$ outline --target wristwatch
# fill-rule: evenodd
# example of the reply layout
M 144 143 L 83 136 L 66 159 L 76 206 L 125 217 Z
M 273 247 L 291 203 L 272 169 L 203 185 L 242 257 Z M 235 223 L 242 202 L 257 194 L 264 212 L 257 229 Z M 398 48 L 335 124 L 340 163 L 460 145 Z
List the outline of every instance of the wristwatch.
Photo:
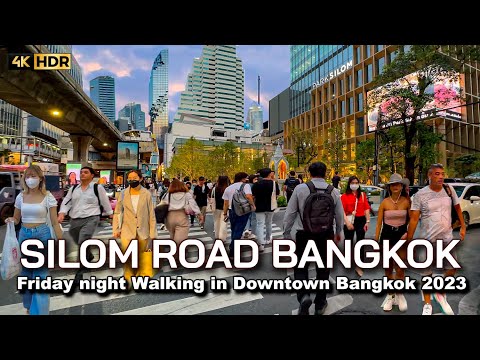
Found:
M 367 220 L 366 223 L 369 223 L 370 221 L 371 220 Z

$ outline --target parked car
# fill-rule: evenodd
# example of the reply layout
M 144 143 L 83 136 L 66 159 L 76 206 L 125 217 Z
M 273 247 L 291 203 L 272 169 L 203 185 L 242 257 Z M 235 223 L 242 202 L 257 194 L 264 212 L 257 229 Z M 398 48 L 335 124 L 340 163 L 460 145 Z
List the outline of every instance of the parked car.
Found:
M 455 190 L 459 198 L 462 211 L 465 223 L 467 227 L 472 224 L 480 223 L 480 184 L 470 183 L 453 183 L 449 185 L 451 185 Z
M 470 179 L 479 180 L 480 178 L 480 172 L 475 172 L 477 173 L 473 173 L 467 176 L 466 175 L 466 179 Z

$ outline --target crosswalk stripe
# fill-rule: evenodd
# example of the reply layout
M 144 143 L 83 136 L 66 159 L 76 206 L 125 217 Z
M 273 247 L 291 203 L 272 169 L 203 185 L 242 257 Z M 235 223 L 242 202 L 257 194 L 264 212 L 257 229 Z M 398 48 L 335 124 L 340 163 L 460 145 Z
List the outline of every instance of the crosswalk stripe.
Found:
M 252 301 L 261 299 L 264 297 L 259 293 L 236 293 L 232 291 L 232 292 L 224 294 L 214 293 L 210 293 L 204 297 L 195 296 L 167 302 L 121 312 L 114 314 L 117 315 L 193 315 L 215 310 Z
M 112 293 L 108 295 L 100 295 L 96 293 L 89 293 L 77 291 L 71 296 L 65 296 L 61 295 L 57 296 L 52 296 L 50 299 L 50 312 L 68 308 L 122 298 L 136 294 L 135 290 L 129 293 Z M 181 275 L 185 279 L 198 279 L 209 280 L 211 276 L 215 276 L 217 279 L 231 277 L 236 275 L 236 270 L 232 270 L 223 268 L 212 269 L 183 274 Z M 16 304 L 12 304 L 0 306 L 0 315 L 22 315 L 26 313 L 22 303 L 18 303 Z M 104 270 L 110 272 L 109 275 L 116 276 L 121 276 L 119 275 L 113 275 L 111 270 Z M 101 278 L 100 274 L 95 273 L 97 277 Z M 85 274 L 84 279 L 88 279 L 87 274 Z M 106 277 L 107 276 L 104 272 L 102 276 Z

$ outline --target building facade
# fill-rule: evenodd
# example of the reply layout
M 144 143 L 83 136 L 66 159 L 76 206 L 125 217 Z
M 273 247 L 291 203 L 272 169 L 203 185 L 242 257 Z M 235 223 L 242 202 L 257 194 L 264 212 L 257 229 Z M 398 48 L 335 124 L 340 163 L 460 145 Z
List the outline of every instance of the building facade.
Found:
M 291 94 L 290 88 L 287 88 L 269 101 L 269 119 L 268 124 L 269 132 L 269 136 L 273 137 L 282 133 L 284 128 L 284 122 L 291 118 L 290 114 L 291 104 L 290 100 Z
M 263 110 L 259 104 L 255 103 L 253 103 L 251 107 L 249 109 L 247 116 L 247 122 L 250 126 L 250 130 L 254 132 L 262 132 L 263 130 Z
M 312 84 L 323 79 L 340 66 L 344 64 L 348 64 L 353 57 L 353 47 L 350 45 L 292 45 L 290 48 L 290 69 L 291 79 L 290 118 L 294 117 L 311 109 L 311 97 L 310 93 Z
M 369 128 L 365 109 L 367 92 L 373 89 L 372 81 L 382 70 L 385 65 L 390 64 L 395 57 L 396 45 L 349 45 L 339 47 L 324 59 L 314 59 L 323 65 L 311 68 L 312 58 L 309 63 L 306 56 L 294 58 L 307 60 L 307 65 L 301 66 L 297 61 L 292 68 L 298 71 L 291 77 L 302 84 L 292 91 L 292 113 L 297 114 L 284 123 L 285 148 L 291 149 L 295 147 L 290 136 L 294 128 L 311 132 L 318 145 L 319 159 L 322 155 L 329 128 L 338 124 L 345 131 L 346 143 L 342 160 L 343 164 L 355 166 L 355 157 L 356 145 L 365 140 L 374 137 L 375 133 Z M 480 151 L 480 133 L 478 124 L 480 123 L 480 104 L 462 107 L 460 121 L 443 115 L 426 121 L 428 125 L 433 125 L 434 131 L 444 136 L 444 140 L 439 145 L 440 162 L 452 168 L 454 158 L 470 152 Z M 479 100 L 480 69 L 478 62 L 469 66 L 468 74 L 462 75 L 464 79 L 463 84 L 467 105 Z M 302 88 L 307 88 L 310 97 L 308 101 L 300 96 Z M 299 73 L 303 73 L 302 78 L 308 80 L 300 82 Z M 338 61 L 332 61 L 336 56 Z
M 90 81 L 90 98 L 110 120 L 110 121 L 114 122 L 115 118 L 115 81 L 113 77 L 109 76 L 98 76 Z
M 124 106 L 124 108 L 119 111 L 118 115 L 118 119 L 123 119 L 128 118 L 129 129 L 134 130 L 132 129 L 139 130 L 145 130 L 145 113 L 141 109 L 141 104 L 137 104 L 133 102 Z
M 168 103 L 168 75 L 169 59 L 168 48 L 160 51 L 153 64 L 150 76 L 149 87 L 149 112 L 151 124 L 151 130 L 161 144 L 162 142 L 163 136 L 167 130 L 169 118 L 168 117 L 169 110 Z
M 185 91 L 181 92 L 180 103 L 174 121 L 178 121 L 182 114 L 190 114 L 214 120 L 216 127 L 234 130 L 242 130 L 244 121 L 244 72 L 241 60 L 236 56 L 236 45 L 204 45 L 201 58 L 194 58 L 193 69 L 188 75 Z
M 71 61 L 72 59 L 71 69 L 67 70 L 77 84 L 83 89 L 83 76 L 81 68 L 76 59 L 72 53 L 72 45 L 45 45 L 51 53 L 66 54 L 72 54 Z

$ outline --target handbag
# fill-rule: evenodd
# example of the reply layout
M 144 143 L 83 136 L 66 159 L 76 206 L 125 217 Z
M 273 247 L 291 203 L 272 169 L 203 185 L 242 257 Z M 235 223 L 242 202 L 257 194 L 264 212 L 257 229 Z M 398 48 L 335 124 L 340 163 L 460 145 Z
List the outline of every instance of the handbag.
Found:
M 170 193 L 168 193 L 168 202 L 165 201 L 165 199 L 161 199 L 163 200 L 156 206 L 154 210 L 157 224 L 158 223 L 165 223 L 168 213 L 170 198 Z
M 136 276 L 144 276 L 153 277 L 158 271 L 158 269 L 154 269 L 153 266 L 153 253 L 151 247 L 152 241 L 150 238 L 144 251 L 139 252 L 139 270 L 137 271 Z
M 21 270 L 21 266 L 20 259 L 21 258 L 20 247 L 16 237 L 15 228 L 13 222 L 8 222 L 7 227 L 4 244 L 3 243 L 2 258 L 0 264 L 0 273 L 3 280 L 8 280 L 19 274 Z
M 216 208 L 215 197 L 215 188 L 213 188 L 211 195 L 208 199 L 208 203 L 206 209 L 206 213 L 212 213 L 214 212 Z
M 196 215 L 196 214 L 192 207 L 189 203 L 188 199 L 186 197 L 186 193 L 185 195 L 185 204 L 184 209 L 186 214 L 189 215 Z

